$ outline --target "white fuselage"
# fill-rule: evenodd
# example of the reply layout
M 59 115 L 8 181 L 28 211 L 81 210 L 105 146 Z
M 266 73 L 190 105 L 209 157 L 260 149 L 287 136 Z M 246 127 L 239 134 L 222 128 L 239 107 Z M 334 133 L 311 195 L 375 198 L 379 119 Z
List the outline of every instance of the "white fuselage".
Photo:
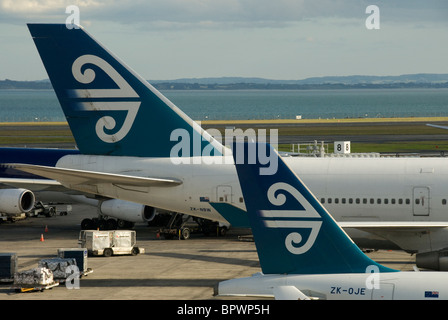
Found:
M 251 277 L 228 280 L 219 283 L 216 294 L 222 296 L 259 296 L 274 297 L 273 288 L 281 286 L 294 286 L 309 297 L 330 300 L 448 300 L 448 274 L 439 272 L 392 272 L 388 273 L 321 274 L 313 275 L 266 275 L 258 274 Z
M 448 221 L 448 159 L 444 158 L 319 158 L 285 157 L 284 160 L 303 181 L 329 211 L 337 221 Z M 97 184 L 89 182 L 84 185 L 68 185 L 70 188 L 147 205 L 175 212 L 179 212 L 218 221 L 225 222 L 223 218 L 208 202 L 226 202 L 244 210 L 245 206 L 233 161 L 228 159 L 221 164 L 207 164 L 207 160 L 200 158 L 188 164 L 174 164 L 170 158 L 149 158 L 70 155 L 64 157 L 57 163 L 57 167 L 148 177 L 173 178 L 183 181 L 181 185 L 173 187 L 130 187 L 113 184 Z M 389 238 L 406 250 L 413 251 L 437 250 L 448 246 L 446 229 L 440 228 L 441 234 L 433 233 L 431 237 L 425 237 L 424 232 L 418 242 L 393 235 Z

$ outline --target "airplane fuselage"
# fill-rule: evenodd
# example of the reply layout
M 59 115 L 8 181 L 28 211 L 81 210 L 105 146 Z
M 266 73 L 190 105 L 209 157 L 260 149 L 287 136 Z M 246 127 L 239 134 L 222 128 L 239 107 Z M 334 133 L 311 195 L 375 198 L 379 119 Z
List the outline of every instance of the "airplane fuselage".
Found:
M 448 192 L 446 186 L 448 174 L 448 160 L 443 158 L 321 158 L 284 157 L 284 161 L 301 177 L 317 197 L 339 222 L 350 221 L 383 221 L 418 221 L 422 222 L 439 221 L 448 221 Z M 220 164 L 208 164 L 207 159 L 198 159 L 188 164 L 174 164 L 171 158 L 152 158 L 69 155 L 60 159 L 56 166 L 68 168 L 139 176 L 174 178 L 182 181 L 181 185 L 174 187 L 127 187 L 116 184 L 102 184 L 66 185 L 70 188 L 143 204 L 175 212 L 179 212 L 222 222 L 227 222 L 209 203 L 226 203 L 244 210 L 246 209 L 233 162 L 225 160 Z M 431 236 L 423 230 L 416 230 L 422 234 L 413 240 L 401 233 L 383 234 L 380 229 L 378 234 L 391 240 L 402 248 L 411 252 L 435 250 L 447 247 L 445 228 L 441 228 L 436 232 L 432 232 Z
M 448 275 L 438 272 L 394 272 L 388 273 L 321 274 L 311 275 L 266 275 L 258 274 L 251 277 L 221 281 L 215 291 L 216 295 L 224 296 L 228 295 L 235 296 L 253 296 L 270 297 L 274 296 L 273 288 L 281 286 L 291 286 L 295 287 L 308 296 L 316 299 L 333 300 L 440 300 L 448 298 L 446 286 L 448 279 Z
M 406 219 L 412 221 L 448 221 L 448 192 L 446 186 L 448 174 L 448 161 L 443 158 L 376 158 L 372 159 L 332 158 L 303 158 L 287 157 L 283 160 L 298 174 L 321 201 L 334 215 L 339 221 L 368 219 L 374 221 L 397 221 Z M 59 160 L 56 166 L 66 168 L 141 176 L 155 176 L 175 178 L 181 180 L 182 184 L 176 187 L 142 187 L 137 190 L 128 190 L 116 185 L 98 185 L 95 189 L 96 193 L 189 214 L 195 213 L 201 217 L 201 209 L 211 209 L 204 211 L 203 217 L 219 221 L 225 221 L 219 214 L 209 206 L 207 202 L 226 202 L 245 210 L 244 201 L 233 164 L 200 164 L 174 165 L 169 158 L 148 158 L 69 155 Z

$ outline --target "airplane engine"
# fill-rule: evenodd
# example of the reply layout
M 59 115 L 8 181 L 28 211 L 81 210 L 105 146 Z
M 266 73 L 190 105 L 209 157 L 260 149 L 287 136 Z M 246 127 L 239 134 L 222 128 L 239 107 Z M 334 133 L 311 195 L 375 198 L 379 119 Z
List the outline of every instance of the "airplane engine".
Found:
M 100 209 L 103 214 L 119 219 L 131 222 L 148 222 L 153 220 L 156 214 L 156 208 L 126 201 L 115 199 L 113 200 L 109 200 L 102 202 Z
M 417 267 L 422 268 L 440 271 L 448 271 L 448 250 L 442 250 L 440 251 L 434 251 L 416 254 L 416 263 Z
M 29 190 L 16 188 L 14 189 L 0 189 L 0 212 L 7 214 L 18 214 L 28 212 L 34 207 L 35 202 L 35 198 L 34 194 Z

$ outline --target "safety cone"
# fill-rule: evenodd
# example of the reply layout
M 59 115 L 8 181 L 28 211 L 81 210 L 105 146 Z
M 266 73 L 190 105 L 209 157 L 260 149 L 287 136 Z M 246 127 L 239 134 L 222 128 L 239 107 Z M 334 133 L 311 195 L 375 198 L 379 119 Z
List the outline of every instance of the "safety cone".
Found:
M 45 228 L 45 232 L 48 232 L 48 228 L 46 224 Z
M 40 241 L 43 242 L 44 242 L 44 238 L 42 233 L 41 236 Z

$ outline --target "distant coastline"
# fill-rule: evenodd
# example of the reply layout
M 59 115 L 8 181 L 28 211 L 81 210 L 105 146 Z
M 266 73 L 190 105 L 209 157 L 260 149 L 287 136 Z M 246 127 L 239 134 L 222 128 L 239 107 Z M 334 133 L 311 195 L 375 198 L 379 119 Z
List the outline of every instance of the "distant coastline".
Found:
M 259 78 L 230 77 L 212 78 L 191 78 L 172 80 L 149 80 L 150 83 L 159 90 L 286 90 L 351 89 L 388 89 L 411 88 L 448 88 L 448 74 L 408 74 L 410 75 L 390 76 L 342 76 L 316 77 L 299 80 L 275 80 Z M 6 79 L 0 81 L 0 90 L 52 90 L 52 85 L 48 79 L 36 81 L 18 81 Z
M 440 83 L 404 83 L 382 84 L 370 84 L 366 83 L 356 84 L 329 83 L 321 84 L 278 84 L 268 83 L 264 84 L 244 83 L 222 84 L 203 84 L 173 83 L 166 82 L 168 83 L 161 83 L 153 84 L 153 86 L 159 90 L 332 90 L 355 89 L 390 89 L 413 88 L 422 88 L 433 89 L 448 88 L 448 82 Z

